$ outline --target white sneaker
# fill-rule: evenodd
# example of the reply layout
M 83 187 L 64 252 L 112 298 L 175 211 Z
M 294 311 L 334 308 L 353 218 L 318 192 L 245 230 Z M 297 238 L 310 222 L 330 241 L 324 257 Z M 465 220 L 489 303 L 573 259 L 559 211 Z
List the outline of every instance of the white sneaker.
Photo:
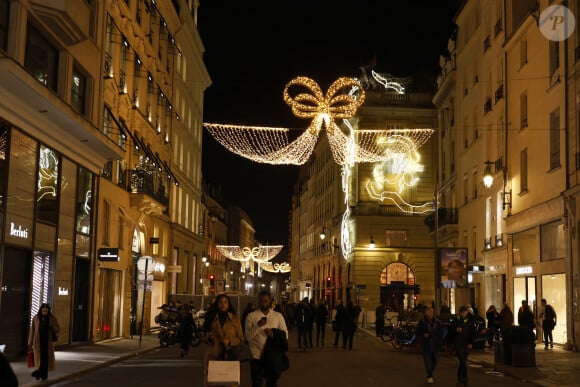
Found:
M 431 377 L 430 376 L 427 380 L 428 385 L 429 384 L 433 384 L 434 382 L 433 378 Z

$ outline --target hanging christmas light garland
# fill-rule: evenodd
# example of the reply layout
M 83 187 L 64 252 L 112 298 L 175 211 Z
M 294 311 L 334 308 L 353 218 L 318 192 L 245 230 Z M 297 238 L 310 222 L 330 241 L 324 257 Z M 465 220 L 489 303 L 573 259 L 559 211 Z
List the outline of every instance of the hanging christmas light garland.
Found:
M 325 129 L 334 162 L 342 165 L 342 183 L 345 196 L 346 209 L 343 215 L 341 237 L 342 254 L 346 260 L 353 249 L 349 228 L 350 219 L 349 192 L 349 182 L 352 169 L 355 163 L 378 162 L 389 162 L 400 167 L 410 152 L 416 157 L 416 149 L 428 141 L 434 131 L 430 129 L 355 129 L 349 121 L 365 100 L 365 93 L 359 81 L 354 78 L 342 77 L 333 82 L 325 94 L 317 83 L 310 78 L 301 76 L 291 80 L 284 88 L 283 98 L 296 117 L 312 120 L 307 129 L 293 141 L 289 140 L 288 134 L 290 129 L 286 128 L 207 123 L 202 124 L 218 142 L 233 153 L 256 162 L 277 165 L 303 165 L 311 156 L 321 131 Z M 398 192 L 386 192 L 378 193 L 376 187 L 366 185 L 370 195 L 378 200 L 390 199 L 404 212 L 417 212 L 433 210 L 426 205 L 416 208 L 405 202 Z M 252 250 L 245 252 L 237 246 L 218 246 L 218 250 L 223 249 L 222 254 L 227 258 L 249 263 L 250 259 L 261 263 Z M 399 190 L 414 181 L 412 173 L 420 170 L 419 166 L 412 163 L 403 163 L 416 169 L 403 171 L 397 177 L 388 177 L 388 184 L 398 184 Z M 393 88 L 399 93 L 404 93 L 404 87 L 395 87 L 385 79 L 377 80 L 386 88 Z M 346 133 L 337 125 L 337 120 L 342 120 Z M 301 92 L 293 92 L 298 88 L 306 89 Z
M 264 262 L 265 263 L 260 263 L 260 267 L 264 270 L 269 272 L 278 273 L 286 273 L 291 271 L 291 267 L 289 263 L 285 262 L 284 263 L 280 263 Z

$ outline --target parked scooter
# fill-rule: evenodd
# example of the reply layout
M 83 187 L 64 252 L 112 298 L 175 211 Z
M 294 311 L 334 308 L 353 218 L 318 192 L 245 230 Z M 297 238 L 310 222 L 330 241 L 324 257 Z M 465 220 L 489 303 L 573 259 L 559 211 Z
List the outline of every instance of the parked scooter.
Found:
M 174 345 L 177 341 L 177 332 L 179 327 L 179 323 L 173 323 L 168 322 L 161 324 L 161 328 L 158 334 L 159 342 L 162 347 L 166 347 L 170 345 Z

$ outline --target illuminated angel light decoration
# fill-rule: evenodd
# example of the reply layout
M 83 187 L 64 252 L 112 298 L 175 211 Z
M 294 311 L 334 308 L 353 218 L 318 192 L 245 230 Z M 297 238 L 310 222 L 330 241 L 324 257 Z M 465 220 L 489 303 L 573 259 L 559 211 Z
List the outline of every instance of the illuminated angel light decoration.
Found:
M 333 82 L 325 95 L 317 83 L 308 77 L 298 77 L 293 79 L 285 86 L 283 96 L 295 116 L 311 120 L 307 130 L 291 142 L 288 136 L 290 129 L 286 128 L 203 123 L 203 125 L 218 142 L 233 153 L 256 162 L 277 165 L 302 165 L 309 159 L 319 138 L 321 130 L 325 129 L 333 160 L 342 166 L 342 181 L 346 204 L 342 222 L 341 242 L 342 254 L 346 260 L 353 249 L 349 228 L 350 209 L 349 202 L 349 183 L 352 169 L 356 163 L 388 161 L 389 156 L 398 153 L 392 148 L 397 146 L 396 136 L 401 134 L 396 130 L 371 129 L 363 130 L 355 129 L 349 121 L 364 102 L 365 94 L 360 82 L 355 78 L 342 77 Z M 416 129 L 405 132 L 407 140 L 415 144 L 415 148 L 427 141 L 434 130 L 429 129 Z M 383 77 L 373 71 L 372 76 L 386 88 L 390 88 L 399 93 L 404 93 L 404 87 Z M 241 260 L 240 255 L 230 250 L 225 252 L 225 257 L 236 256 Z M 345 132 L 338 126 L 337 120 L 342 120 Z M 298 88 L 303 92 L 294 92 Z M 403 211 L 406 206 L 399 206 Z M 409 176 L 410 171 L 403 176 Z
M 405 94 L 405 88 L 402 82 L 396 80 L 388 75 L 384 75 L 377 73 L 372 69 L 371 74 L 376 81 L 382 85 L 383 85 L 385 89 L 391 89 L 400 94 Z
M 261 269 L 269 272 L 278 273 L 286 273 L 291 271 L 291 267 L 289 263 L 286 262 L 282 263 L 263 262 L 259 264 L 259 265 Z
M 56 189 L 59 173 L 58 166 L 59 162 L 57 157 L 52 150 L 46 147 L 41 147 L 39 154 L 39 160 L 38 183 L 37 182 L 38 190 L 38 196 L 37 201 L 41 201 L 45 196 L 49 195 L 53 198 L 57 196 Z
M 393 130 L 393 134 L 382 140 L 389 144 L 384 161 L 377 163 L 373 169 L 373 179 L 368 181 L 366 185 L 367 191 L 372 198 L 381 201 L 390 201 L 402 211 L 408 213 L 424 213 L 429 211 L 433 211 L 433 203 L 429 202 L 419 205 L 413 205 L 406 202 L 402 195 L 406 189 L 415 185 L 419 179 L 416 173 L 423 172 L 424 168 L 420 163 L 420 155 L 417 149 L 422 144 L 421 141 L 427 141 L 429 135 L 425 134 L 425 136 L 414 141 L 405 133 L 409 130 Z

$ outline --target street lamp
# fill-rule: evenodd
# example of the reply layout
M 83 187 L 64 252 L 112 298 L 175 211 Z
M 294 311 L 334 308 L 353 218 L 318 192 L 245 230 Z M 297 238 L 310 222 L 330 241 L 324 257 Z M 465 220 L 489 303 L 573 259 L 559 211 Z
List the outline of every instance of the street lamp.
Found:
M 500 171 L 503 173 L 503 183 L 502 202 L 503 200 L 502 206 L 505 211 L 506 208 L 511 208 L 512 191 L 507 189 L 507 169 L 503 162 L 503 160 L 500 156 L 500 158 L 494 161 L 487 160 L 484 162 L 485 166 L 483 177 L 483 183 L 486 188 L 490 188 L 493 184 L 494 179 L 491 168 L 491 165 L 494 165 L 494 172 L 497 173 Z
M 373 237 L 371 234 L 369 246 L 370 249 L 374 249 L 375 247 L 375 242 Z

